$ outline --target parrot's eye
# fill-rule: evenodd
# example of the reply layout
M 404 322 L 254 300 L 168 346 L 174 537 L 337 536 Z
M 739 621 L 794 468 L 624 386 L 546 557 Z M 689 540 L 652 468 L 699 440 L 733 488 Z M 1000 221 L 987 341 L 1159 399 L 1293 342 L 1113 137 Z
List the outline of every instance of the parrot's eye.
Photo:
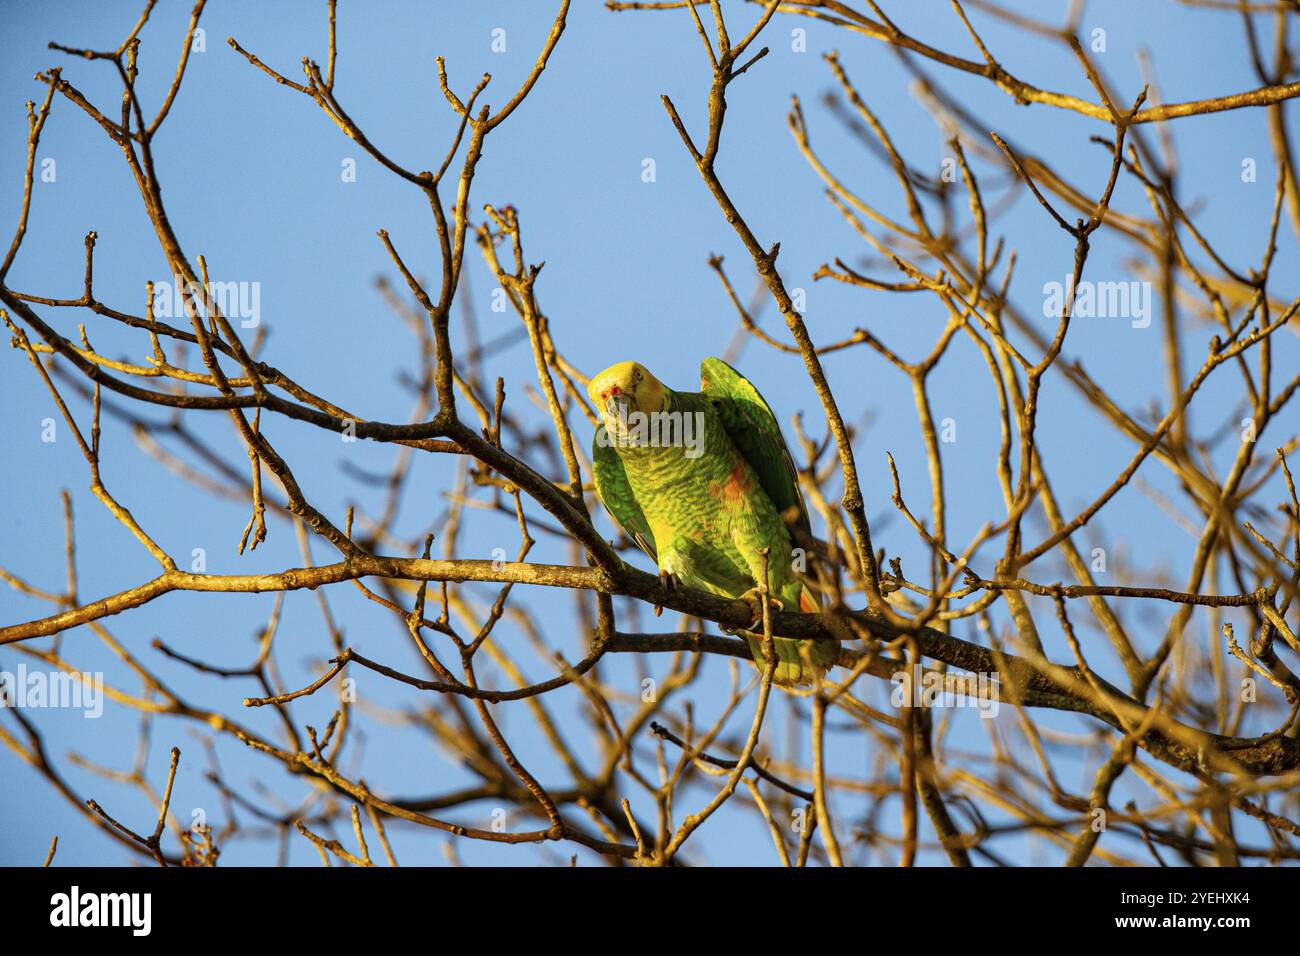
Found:
M 641 373 L 640 369 L 633 369 L 632 376 L 632 383 L 634 386 L 640 382 L 641 378 Z

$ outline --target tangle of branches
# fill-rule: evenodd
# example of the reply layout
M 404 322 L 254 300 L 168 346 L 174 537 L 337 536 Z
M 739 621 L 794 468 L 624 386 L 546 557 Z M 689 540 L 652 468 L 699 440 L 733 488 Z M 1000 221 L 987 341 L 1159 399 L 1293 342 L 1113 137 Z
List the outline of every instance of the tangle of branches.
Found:
M 1300 509 L 1289 460 L 1296 447 L 1296 273 L 1277 254 L 1300 239 L 1300 203 L 1287 109 L 1300 90 L 1289 40 L 1300 10 L 1294 2 L 1190 4 L 1183 15 L 1236 18 L 1258 83 L 1197 101 L 1163 102 L 1153 70 L 1141 91 L 1112 84 L 1082 30 L 1082 2 L 1057 23 L 979 0 L 932 5 L 966 30 L 970 51 L 942 49 L 897 26 L 880 4 L 824 0 L 612 2 L 602 11 L 559 7 L 523 83 L 505 93 L 437 58 L 437 84 L 455 131 L 428 170 L 386 151 L 384 129 L 361 129 L 337 69 L 336 0 L 321 5 L 324 52 L 294 72 L 229 37 L 224 68 L 264 74 L 269 109 L 316 112 L 429 210 L 425 236 L 377 235 L 392 267 L 378 290 L 419 345 L 404 376 L 411 409 L 349 408 L 301 383 L 291 350 L 275 358 L 214 297 L 200 237 L 174 229 L 167 203 L 188 185 L 157 163 L 152 146 L 185 102 L 183 85 L 206 0 L 196 3 L 162 102 L 142 102 L 136 79 L 164 59 L 140 40 L 156 1 L 113 49 L 51 48 L 75 62 L 37 75 L 18 224 L 0 269 L 0 301 L 14 351 L 80 451 L 91 492 L 122 530 L 113 543 L 78 540 L 70 495 L 64 491 L 66 581 L 34 580 L 16 565 L 0 570 L 7 585 L 48 608 L 0 626 L 2 661 L 80 676 L 89 643 L 115 654 L 107 705 L 141 715 L 138 759 L 128 771 L 54 753 L 35 710 L 5 707 L 0 740 L 111 841 L 161 865 L 211 865 L 234 840 L 308 841 L 326 863 L 401 863 L 389 831 L 440 833 L 453 859 L 467 841 L 538 846 L 616 864 L 702 863 L 723 850 L 707 841 L 711 821 L 747 816 L 778 863 L 1007 863 L 1003 842 L 1028 837 L 1056 864 L 1281 863 L 1300 858 L 1300 680 L 1296 676 Z M 474 190 L 485 143 L 524 109 L 564 46 L 569 17 L 604 16 L 608 31 L 666 17 L 711 73 L 696 110 L 661 101 L 714 213 L 734 231 L 735 250 L 707 260 L 748 344 L 779 353 L 815 390 L 820 406 L 796 418 L 792 447 L 826 577 L 821 613 L 772 612 L 766 633 L 843 642 L 840 662 L 812 689 L 779 689 L 747 664 L 751 606 L 688 588 L 666 589 L 598 510 L 586 448 L 598 419 L 566 349 L 586 333 L 579 318 L 545 311 L 548 272 L 530 255 L 523 212 Z M 831 90 L 815 116 L 797 96 L 788 103 L 788 133 L 813 182 L 864 245 L 830 250 L 812 279 L 902 301 L 933 346 L 908 358 L 881 321 L 830 342 L 796 300 L 780 247 L 807 237 L 765 233 L 727 187 L 728 106 L 761 69 L 781 23 L 829 32 L 842 47 L 886 49 L 914 77 L 913 95 L 943 131 L 951 176 L 903 154 L 862 80 L 833 52 L 816 65 Z M 80 296 L 14 287 L 10 268 L 25 255 L 42 136 L 52 123 L 91 124 L 117 148 L 184 303 L 184 322 L 157 317 L 151 284 L 135 303 L 102 300 L 96 286 L 96 232 L 86 234 Z M 1012 295 L 1018 240 L 998 228 L 1016 198 L 1030 200 L 1044 228 L 1067 234 L 1069 289 L 1089 282 L 1094 240 L 1121 244 L 1135 274 L 1158 289 L 1162 396 L 1153 415 L 1124 407 L 1101 359 L 1079 351 L 1071 296 L 1045 321 L 1032 297 Z M 1271 220 L 1250 225 L 1263 254 L 1248 265 L 1223 252 L 1186 202 L 1174 135 L 1180 120 L 1240 110 L 1267 128 L 1275 173 Z M 272 536 L 296 535 L 301 560 L 271 570 L 227 575 L 194 568 L 133 515 L 133 492 L 112 479 L 126 436 L 200 500 L 240 501 L 248 519 L 230 535 L 245 558 Z M 970 392 L 1001 437 L 985 452 L 1000 489 L 969 541 L 953 535 L 952 482 L 930 388 L 956 350 L 970 348 L 988 377 Z M 262 595 L 267 619 L 248 664 L 232 668 L 136 628 L 137 609 L 186 593 Z M 924 459 L 865 461 L 851 396 L 833 390 L 823 361 L 852 352 L 908 383 Z M 1090 544 L 1118 499 L 1140 492 L 1188 529 L 1182 581 L 1155 567 L 1098 568 Z M 381 494 L 383 508 L 342 510 L 312 502 L 312 464 L 275 447 L 297 431 L 330 433 L 393 452 L 387 473 L 354 470 L 352 480 Z M 1043 446 L 1041 418 L 1064 395 L 1088 408 L 1128 451 L 1110 481 L 1083 494 Z M 1091 92 L 1079 97 L 1010 71 L 983 37 L 981 22 L 1053 45 Z M 416 795 L 399 793 L 373 764 L 359 774 L 364 741 L 398 733 L 411 760 L 441 760 L 471 782 Z M 954 742 L 954 710 L 889 703 L 903 673 L 954 685 L 1002 714 Z M 127 546 L 148 552 L 157 572 L 109 594 L 81 593 L 78 556 Z M 1034 126 L 1045 113 L 1071 114 L 1090 129 L 1091 173 L 1078 183 L 1061 171 Z M 466 269 L 486 269 L 519 323 L 508 335 L 480 340 L 462 293 Z M 318 603 L 318 628 L 291 648 L 312 659 L 316 677 L 297 687 L 282 679 L 282 613 L 295 600 Z M 820 124 L 840 125 L 884 171 L 866 190 L 818 149 Z M 990 128 L 947 82 L 981 81 L 1028 108 L 1016 130 Z M 178 772 L 207 761 L 206 783 L 223 807 L 193 826 L 172 798 Z M 407 646 L 401 660 L 362 653 L 336 611 L 341 601 Z M 492 358 L 513 342 L 530 349 L 537 381 L 526 397 L 507 395 Z M 506 519 L 518 530 L 512 551 L 487 558 L 475 544 L 475 522 Z M 115 809 L 108 785 L 139 789 L 158 811 L 144 824 Z M 529 606 L 532 594 L 570 593 L 576 617 L 562 626 Z M 81 71 L 108 70 L 120 83 L 120 103 L 91 102 Z M 144 360 L 115 359 L 94 340 L 109 329 L 138 337 Z M 1189 415 L 1207 385 L 1237 393 L 1230 414 Z M 398 511 L 425 508 L 436 494 L 441 511 L 420 533 L 399 531 Z M 447 487 L 416 489 L 410 475 L 422 457 L 445 465 Z M 225 752 L 258 763 L 257 793 L 221 770 Z M 415 702 L 391 708 L 350 691 L 362 677 Z M 102 778 L 106 793 L 92 798 L 69 775 L 68 760 Z M 175 686 L 194 673 L 237 695 L 196 696 Z M 420 244 L 437 250 L 433 282 L 407 264 Z M 870 517 L 892 502 L 896 541 L 886 542 Z M 652 605 L 681 615 L 653 632 L 638 622 Z M 328 700 L 328 722 L 312 727 L 301 709 Z M 171 752 L 166 774 L 149 762 L 156 743 Z M 568 560 L 530 560 L 539 542 Z M 224 441 L 201 423 L 229 421 Z M 1181 498 L 1155 492 L 1153 473 Z M 727 670 L 730 686 L 700 676 Z

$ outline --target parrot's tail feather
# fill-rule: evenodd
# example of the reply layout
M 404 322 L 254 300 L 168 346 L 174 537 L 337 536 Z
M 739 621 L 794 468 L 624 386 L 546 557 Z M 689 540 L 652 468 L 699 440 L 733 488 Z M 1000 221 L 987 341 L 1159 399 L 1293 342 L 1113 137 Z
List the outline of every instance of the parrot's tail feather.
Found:
M 819 676 L 824 676 L 834 665 L 839 656 L 840 646 L 839 641 L 814 641 L 776 636 L 774 642 L 778 662 L 773 682 L 782 686 L 809 686 L 815 683 Z M 804 613 L 818 613 L 821 609 L 821 603 L 816 594 L 805 583 L 798 593 L 798 609 Z M 761 672 L 764 668 L 761 633 L 744 632 L 756 665 Z
M 818 676 L 824 676 L 834 664 L 838 657 L 840 648 L 839 641 L 814 641 L 776 637 L 773 641 L 778 661 L 773 683 L 783 686 L 808 686 L 814 684 Z M 763 643 L 762 636 L 746 632 L 745 636 L 756 665 L 761 672 L 764 668 Z M 810 661 L 805 661 L 804 654 L 805 647 Z

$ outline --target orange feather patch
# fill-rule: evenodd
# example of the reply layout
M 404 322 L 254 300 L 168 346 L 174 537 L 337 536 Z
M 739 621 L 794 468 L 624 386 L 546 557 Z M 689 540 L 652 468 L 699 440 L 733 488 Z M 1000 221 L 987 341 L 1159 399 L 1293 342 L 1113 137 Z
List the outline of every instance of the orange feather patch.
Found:
M 735 505 L 752 491 L 752 482 L 748 477 L 743 461 L 737 461 L 728 478 L 722 482 L 710 483 L 710 494 L 728 504 Z

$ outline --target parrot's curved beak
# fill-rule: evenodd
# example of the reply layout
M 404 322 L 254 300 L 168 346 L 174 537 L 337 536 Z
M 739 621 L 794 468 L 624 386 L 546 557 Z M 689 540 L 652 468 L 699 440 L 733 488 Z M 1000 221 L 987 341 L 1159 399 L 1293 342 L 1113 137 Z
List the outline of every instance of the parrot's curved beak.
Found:
M 618 419 L 627 415 L 633 410 L 632 402 L 626 394 L 618 393 L 609 396 L 606 402 L 605 409 L 607 413 L 611 418 Z

